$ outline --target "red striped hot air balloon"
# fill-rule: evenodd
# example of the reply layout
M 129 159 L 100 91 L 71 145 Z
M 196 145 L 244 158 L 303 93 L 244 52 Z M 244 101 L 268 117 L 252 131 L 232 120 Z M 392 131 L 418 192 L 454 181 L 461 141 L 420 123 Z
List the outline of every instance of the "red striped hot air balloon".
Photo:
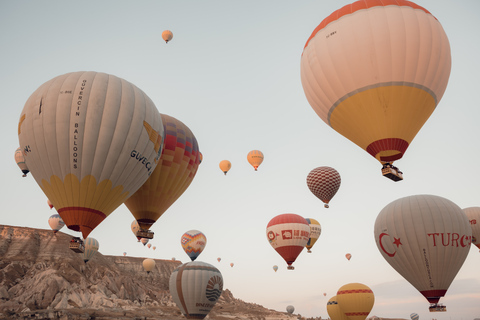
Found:
M 339 173 L 333 168 L 326 166 L 322 166 L 311 170 L 306 179 L 307 185 L 311 192 L 324 203 L 325 208 L 329 208 L 329 203 L 335 195 L 339 189 L 341 182 L 341 178 Z
M 292 264 L 307 244 L 310 236 L 310 227 L 308 222 L 302 217 L 296 214 L 282 214 L 273 218 L 268 224 L 266 230 L 267 238 L 272 247 L 278 252 L 287 263 L 288 265 L 287 269 L 291 270 L 295 269 Z
M 372 309 L 374 304 L 374 295 L 372 290 L 367 286 L 363 284 L 359 283 L 351 283 L 343 286 L 338 290 L 336 298 L 338 302 L 338 305 L 345 315 L 351 320 L 365 320 L 368 315 Z
M 386 166 L 401 158 L 416 135 L 435 109 L 446 89 L 451 69 L 451 56 L 448 38 L 440 23 L 427 9 L 405 0 L 386 1 L 370 0 L 361 0 L 340 8 L 322 21 L 315 29 L 306 42 L 301 59 L 301 80 L 307 100 L 319 117 L 333 129 L 363 149 L 383 164 L 387 170 L 383 174 L 395 181 L 403 179 L 401 173 Z
M 125 204 L 131 212 L 140 226 L 142 234 L 151 227 L 174 202 L 182 195 L 192 182 L 196 174 L 200 162 L 199 153 L 199 147 L 196 139 L 194 135 L 188 127 L 180 121 L 168 115 L 161 114 L 161 118 L 163 122 L 165 134 L 165 142 L 163 152 L 155 170 L 149 178 L 141 187 L 138 191 L 125 201 Z M 151 234 L 150 238 L 154 237 L 152 232 L 146 232 Z

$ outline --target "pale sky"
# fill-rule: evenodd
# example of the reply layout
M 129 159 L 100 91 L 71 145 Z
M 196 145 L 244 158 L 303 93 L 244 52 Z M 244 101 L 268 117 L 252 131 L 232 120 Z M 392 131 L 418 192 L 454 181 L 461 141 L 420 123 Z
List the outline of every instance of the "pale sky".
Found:
M 48 217 L 55 212 L 47 208 L 47 199 L 31 175 L 24 179 L 14 161 L 14 151 L 18 146 L 17 125 L 22 108 L 28 98 L 40 85 L 56 76 L 73 71 L 93 71 L 110 73 L 133 83 L 151 98 L 160 112 L 176 118 L 186 124 L 196 136 L 203 156 L 197 175 L 188 189 L 153 226 L 155 251 L 139 244 L 129 228 L 134 217 L 123 204 L 89 235 L 100 242 L 100 252 L 105 255 L 121 255 L 125 251 L 130 256 L 189 261 L 180 244 L 180 236 L 189 229 L 199 229 L 207 236 L 207 246 L 197 260 L 213 264 L 222 272 L 226 289 L 230 289 L 235 297 L 281 311 L 293 304 L 297 315 L 327 317 L 326 302 L 342 285 L 359 281 L 373 289 L 376 301 L 370 316 L 409 318 L 414 311 L 423 319 L 472 319 L 480 316 L 480 251 L 474 246 L 442 301 L 449 312 L 429 314 L 427 300 L 384 260 L 377 248 L 373 234 L 375 219 L 383 207 L 399 198 L 416 194 L 432 194 L 447 198 L 462 208 L 480 206 L 478 176 L 475 160 L 480 158 L 477 100 L 480 41 L 480 1 L 416 0 L 442 23 L 449 39 L 452 53 L 452 70 L 446 91 L 436 110 L 410 145 L 404 157 L 395 163 L 404 173 L 404 181 L 396 183 L 381 176 L 381 166 L 374 158 L 326 125 L 315 113 L 306 100 L 300 79 L 300 57 L 306 41 L 315 27 L 328 15 L 351 1 L 173 1 L 4 1 L 0 2 L 0 84 L 3 100 L 0 141 L 4 155 L 1 160 L 4 171 L 1 189 L 3 212 L 0 216 L 0 224 L 48 229 Z M 294 213 L 318 220 L 322 227 L 322 234 L 310 253 L 303 251 L 294 264 L 295 271 L 287 271 L 285 262 L 268 243 L 265 233 L 266 226 L 273 217 L 283 213 Z M 305 181 L 309 171 L 318 166 L 332 166 L 341 174 L 341 185 L 328 210 L 309 190 Z M 247 153 L 255 148 L 264 152 L 265 160 L 256 173 L 246 160 Z M 232 168 L 225 177 L 217 165 L 224 159 L 231 160 Z M 160 38 L 164 29 L 173 31 L 173 40 L 167 44 Z M 81 235 L 64 227 L 63 232 L 77 236 Z M 347 252 L 353 254 L 350 262 L 344 257 Z M 273 265 L 279 265 L 278 273 L 272 270 Z

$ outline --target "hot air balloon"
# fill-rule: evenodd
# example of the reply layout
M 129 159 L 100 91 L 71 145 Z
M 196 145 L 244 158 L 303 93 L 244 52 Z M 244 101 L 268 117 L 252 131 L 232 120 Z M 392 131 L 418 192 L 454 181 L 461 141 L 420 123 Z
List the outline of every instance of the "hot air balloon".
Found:
M 47 200 L 47 205 L 48 205 L 51 210 L 54 206 L 50 200 L 48 198 Z
M 25 162 L 25 159 L 21 148 L 17 148 L 15 152 L 15 160 L 18 166 L 22 172 L 23 173 L 22 177 L 26 177 L 29 172 L 29 170 Z
M 327 312 L 329 316 L 332 320 L 350 320 L 341 309 L 337 301 L 337 296 L 332 296 L 327 303 Z
M 278 252 L 287 263 L 288 265 L 287 269 L 291 270 L 295 269 L 292 264 L 307 244 L 310 236 L 310 227 L 307 221 L 302 217 L 296 214 L 282 214 L 271 219 L 267 226 L 266 231 L 267 238 L 272 247 Z
M 472 243 L 480 249 L 480 207 L 471 207 L 463 209 L 469 221 L 472 231 Z
M 220 256 L 219 258 L 218 256 L 217 261 L 220 262 L 221 260 Z
M 151 244 L 149 244 L 146 246 L 150 249 L 151 248 Z
M 203 155 L 200 151 L 199 153 L 199 162 L 200 164 L 203 160 Z
M 162 152 L 164 135 L 162 120 L 154 104 L 146 94 L 131 83 L 112 75 L 94 72 L 73 72 L 56 77 L 40 86 L 28 99 L 21 114 L 18 126 L 19 142 L 31 173 L 46 195 L 52 202 L 68 228 L 77 231 L 81 231 L 84 239 L 88 237 L 89 233 L 140 187 L 154 170 Z
M 154 269 L 156 264 L 155 260 L 148 258 L 146 259 L 144 259 L 143 264 L 144 269 L 147 273 L 148 275 Z
M 230 263 L 230 266 L 233 267 L 234 265 L 234 263 Z
M 308 251 L 306 252 L 311 253 L 311 249 L 314 245 L 315 243 L 318 239 L 321 233 L 321 227 L 320 223 L 316 220 L 311 218 L 306 218 L 306 220 L 309 224 L 310 228 L 310 237 L 307 243 L 306 247 Z
M 176 261 L 176 258 L 174 257 L 170 258 L 173 260 L 171 261 Z
M 162 32 L 162 36 L 163 40 L 167 43 L 171 40 L 172 40 L 173 36 L 173 34 L 170 30 L 166 30 Z
M 223 287 L 223 277 L 219 270 L 212 265 L 204 262 L 196 261 L 181 264 L 172 273 L 169 282 L 169 289 L 174 301 L 184 316 L 188 319 L 204 319 L 212 309 L 222 293 Z
M 83 254 L 83 259 L 86 264 L 90 259 L 92 259 L 94 255 L 98 252 L 99 248 L 99 243 L 96 239 L 89 237 L 88 238 L 84 240 L 84 244 L 85 248 Z
M 156 246 L 154 246 L 151 248 L 155 251 L 156 250 Z
M 259 165 L 263 162 L 264 158 L 264 156 L 262 152 L 258 150 L 253 150 L 248 153 L 247 158 L 248 162 L 254 167 L 255 171 L 257 171 Z
M 131 224 L 131 229 L 133 233 L 137 238 L 138 242 L 140 242 L 140 239 L 143 237 L 137 236 L 137 233 L 140 229 L 140 227 L 137 221 L 135 220 L 133 220 Z
M 278 267 L 279 266 L 275 265 L 274 264 L 273 269 L 276 273 L 278 269 Z
M 49 217 L 48 222 L 49 225 L 53 231 L 55 233 L 62 229 L 65 224 L 59 214 L 54 214 Z
M 292 314 L 293 314 L 293 313 L 295 309 L 293 305 L 288 305 L 286 308 L 287 313 Z
M 140 241 L 144 246 L 149 242 L 149 239 L 147 238 L 141 238 Z
M 151 227 L 165 212 L 185 191 L 189 186 L 195 177 L 199 164 L 199 147 L 196 139 L 194 135 L 188 127 L 180 121 L 168 115 L 161 114 L 165 135 L 164 149 L 156 168 L 146 182 L 129 198 L 124 203 L 138 222 L 140 229 L 136 231 L 137 236 L 149 238 L 153 238 L 153 232 L 149 231 Z
M 227 172 L 231 169 L 231 162 L 227 160 L 222 160 L 219 164 L 219 166 L 222 171 L 226 176 Z
M 332 128 L 370 154 L 384 165 L 383 175 L 396 181 L 403 180 L 402 173 L 388 165 L 401 158 L 417 133 L 432 113 L 444 94 L 451 70 L 451 56 L 448 38 L 440 23 L 430 12 L 410 1 L 398 0 L 396 1 L 357 1 L 334 12 L 318 25 L 306 42 L 301 59 L 301 80 L 307 100 L 319 117 Z
M 373 307 L 375 298 L 373 293 L 371 289 L 367 286 L 363 284 L 359 283 L 350 283 L 341 287 L 337 292 L 336 298 L 338 302 L 339 307 L 348 318 L 350 320 L 365 320 L 368 315 Z
M 341 178 L 338 172 L 333 168 L 326 166 L 322 166 L 311 170 L 306 179 L 307 185 L 311 192 L 319 199 L 324 203 L 324 208 L 329 208 L 329 203 L 334 196 L 337 192 L 340 186 L 341 182 Z
M 182 247 L 186 253 L 190 258 L 193 261 L 199 256 L 204 249 L 206 245 L 207 240 L 205 235 L 201 231 L 197 230 L 189 230 L 182 235 L 181 239 L 181 243 Z
M 350 253 L 347 253 L 345 256 L 347 260 L 350 260 L 352 256 Z
M 416 313 L 412 313 L 410 316 L 411 320 L 419 320 L 419 315 Z
M 442 197 L 431 195 L 414 195 L 393 201 L 381 210 L 376 220 L 374 230 L 375 240 L 380 253 L 393 268 L 417 289 L 431 304 L 431 311 L 444 311 L 445 307 L 437 305 L 440 298 L 444 296 L 467 256 L 470 248 L 472 231 L 467 216 L 456 204 Z
M 128 254 L 125 252 L 123 252 L 123 256 L 126 256 Z
M 328 294 L 324 293 L 322 294 L 325 296 Z

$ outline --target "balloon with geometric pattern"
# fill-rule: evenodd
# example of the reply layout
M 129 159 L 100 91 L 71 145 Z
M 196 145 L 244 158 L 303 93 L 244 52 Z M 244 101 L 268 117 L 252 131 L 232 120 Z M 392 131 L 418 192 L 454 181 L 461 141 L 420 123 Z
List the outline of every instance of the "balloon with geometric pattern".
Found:
M 193 261 L 201 254 L 204 249 L 206 245 L 207 240 L 205 235 L 201 231 L 197 230 L 189 230 L 182 235 L 181 240 L 181 245 L 185 252 L 190 258 Z
M 329 203 L 334 196 L 337 192 L 340 186 L 341 182 L 341 178 L 339 173 L 333 168 L 326 166 L 322 166 L 311 170 L 306 179 L 307 185 L 311 192 L 324 203 L 325 208 L 329 208 Z
M 419 320 L 419 315 L 416 313 L 412 313 L 410 316 L 411 320 Z
M 314 30 L 305 44 L 301 58 L 301 80 L 307 100 L 319 117 L 330 127 L 360 147 L 383 164 L 390 163 L 401 158 L 416 135 L 440 102 L 447 86 L 451 69 L 451 55 L 449 41 L 441 24 L 428 10 L 410 1 L 398 0 L 394 1 L 356 1 L 337 10 L 323 20 Z

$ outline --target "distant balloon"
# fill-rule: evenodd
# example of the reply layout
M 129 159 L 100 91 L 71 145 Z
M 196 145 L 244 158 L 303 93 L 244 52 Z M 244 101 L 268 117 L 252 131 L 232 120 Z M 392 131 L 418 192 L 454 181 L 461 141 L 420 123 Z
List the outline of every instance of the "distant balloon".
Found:
M 25 162 L 25 159 L 21 148 L 17 148 L 15 152 L 15 160 L 18 166 L 22 172 L 24 174 L 21 176 L 26 177 L 29 172 L 29 170 Z
M 170 30 L 166 30 L 162 32 L 162 36 L 163 40 L 167 43 L 171 40 L 172 40 L 173 36 L 173 34 Z
M 347 260 L 350 260 L 352 256 L 350 253 L 347 253 L 345 256 Z
M 203 160 L 203 155 L 200 151 L 199 153 L 199 162 L 200 164 Z
M 278 269 L 278 267 L 279 266 L 275 265 L 274 264 L 273 269 L 276 273 Z
M 233 267 L 234 265 L 234 263 L 230 263 L 230 266 Z
M 144 269 L 147 273 L 147 274 L 154 270 L 156 263 L 153 259 L 148 259 L 150 258 L 143 260 L 143 265 Z
M 94 255 L 98 252 L 99 248 L 99 243 L 96 239 L 89 237 L 88 238 L 84 240 L 84 246 L 83 259 L 86 264 L 90 259 L 92 259 Z
M 292 270 L 295 268 L 291 265 L 305 247 L 309 239 L 310 233 L 310 227 L 307 221 L 302 217 L 296 214 L 282 214 L 271 219 L 267 226 L 266 231 L 267 238 L 272 247 L 278 252 L 287 263 L 288 265 L 287 269 Z
M 171 258 L 172 261 L 176 261 L 176 258 L 174 257 Z
M 47 200 L 47 205 L 48 205 L 51 210 L 54 206 L 50 200 L 48 198 Z
M 338 304 L 340 308 L 347 317 L 351 320 L 365 320 L 368 315 L 372 309 L 374 304 L 374 295 L 372 290 L 367 286 L 363 284 L 359 283 L 350 283 L 341 287 L 337 292 L 337 298 Z
M 293 313 L 295 309 L 293 305 L 288 305 L 286 308 L 287 313 L 292 314 L 293 314 Z
M 375 241 L 380 252 L 387 262 L 401 275 L 417 289 L 435 308 L 440 298 L 444 296 L 449 287 L 468 255 L 470 248 L 472 230 L 465 212 L 451 201 L 441 197 L 432 195 L 414 195 L 395 200 L 383 208 L 377 217 L 374 228 Z
M 231 169 L 231 162 L 227 160 L 222 160 L 219 164 L 219 166 L 222 171 L 226 176 L 227 172 Z
M 204 249 L 206 245 L 207 240 L 205 235 L 201 231 L 197 230 L 189 230 L 182 235 L 181 239 L 181 243 L 182 247 L 186 253 L 190 258 L 193 261 L 199 256 Z
M 140 230 L 140 227 L 137 221 L 135 220 L 133 220 L 131 224 L 131 229 L 134 235 L 137 237 L 138 241 L 140 241 L 141 237 L 138 237 L 136 234 L 138 233 L 136 232 Z
M 126 256 L 128 254 L 125 252 L 123 252 L 123 256 Z
M 196 261 L 181 264 L 172 273 L 169 282 L 169 289 L 173 299 L 183 315 L 188 319 L 204 319 L 212 309 L 222 293 L 223 287 L 223 277 L 219 270 L 212 265 L 204 262 Z
M 157 109 L 151 99 L 142 91 L 131 83 L 112 75 L 90 71 L 68 73 L 54 78 L 41 85 L 28 99 L 21 113 L 18 126 L 18 136 L 29 170 L 44 193 L 55 205 L 57 211 L 69 229 L 81 232 L 85 240 L 92 230 L 97 226 L 140 187 L 154 170 L 161 154 L 164 134 L 162 121 Z
M 48 220 L 49 225 L 53 231 L 55 233 L 59 231 L 65 224 L 59 214 L 54 214 L 50 216 Z
M 220 256 L 219 258 L 218 256 L 217 261 L 220 262 L 221 260 Z
M 151 248 L 151 244 L 150 243 L 146 246 L 150 249 Z
M 410 316 L 411 320 L 419 320 L 419 315 L 416 313 L 412 313 Z
M 155 251 L 156 250 L 156 246 L 154 246 L 151 248 Z
M 135 218 L 139 225 L 144 230 L 148 230 L 181 196 L 185 192 L 192 182 L 197 172 L 199 165 L 199 146 L 195 136 L 189 128 L 182 122 L 173 117 L 163 114 L 161 114 L 165 135 L 164 147 L 160 158 L 155 169 L 146 182 L 130 197 L 125 202 L 125 204 Z
M 259 165 L 263 162 L 264 158 L 264 156 L 262 152 L 258 150 L 253 150 L 248 153 L 247 158 L 248 162 L 254 167 L 255 171 L 257 171 Z
M 301 81 L 308 102 L 321 119 L 333 129 L 363 149 L 382 163 L 390 163 L 401 158 L 417 133 L 435 109 L 446 89 L 451 69 L 451 55 L 449 41 L 439 21 L 428 11 L 412 2 L 401 0 L 397 1 L 357 1 L 343 7 L 324 19 L 315 29 L 305 44 L 301 59 Z M 404 26 L 406 21 L 410 21 L 408 29 Z M 426 42 L 419 39 L 431 39 Z
M 328 294 L 324 293 L 322 294 L 325 296 Z
M 339 188 L 341 183 L 341 179 L 340 174 L 333 168 L 324 166 L 322 167 L 318 167 L 310 171 L 306 179 L 307 185 L 311 192 L 324 203 L 325 208 L 329 208 L 329 203 L 334 196 L 337 192 Z
M 351 320 L 345 314 L 340 307 L 337 300 L 337 296 L 332 296 L 327 303 L 327 312 L 331 320 Z
M 469 221 L 472 231 L 472 243 L 480 249 L 480 207 L 471 207 L 463 209 Z
M 306 220 L 309 224 L 310 228 L 310 237 L 307 243 L 306 247 L 308 251 L 306 252 L 311 253 L 311 249 L 314 245 L 318 239 L 321 233 L 321 227 L 320 223 L 316 220 L 311 218 L 306 218 Z
M 144 246 L 149 242 L 149 239 L 147 238 L 141 238 L 140 241 Z

